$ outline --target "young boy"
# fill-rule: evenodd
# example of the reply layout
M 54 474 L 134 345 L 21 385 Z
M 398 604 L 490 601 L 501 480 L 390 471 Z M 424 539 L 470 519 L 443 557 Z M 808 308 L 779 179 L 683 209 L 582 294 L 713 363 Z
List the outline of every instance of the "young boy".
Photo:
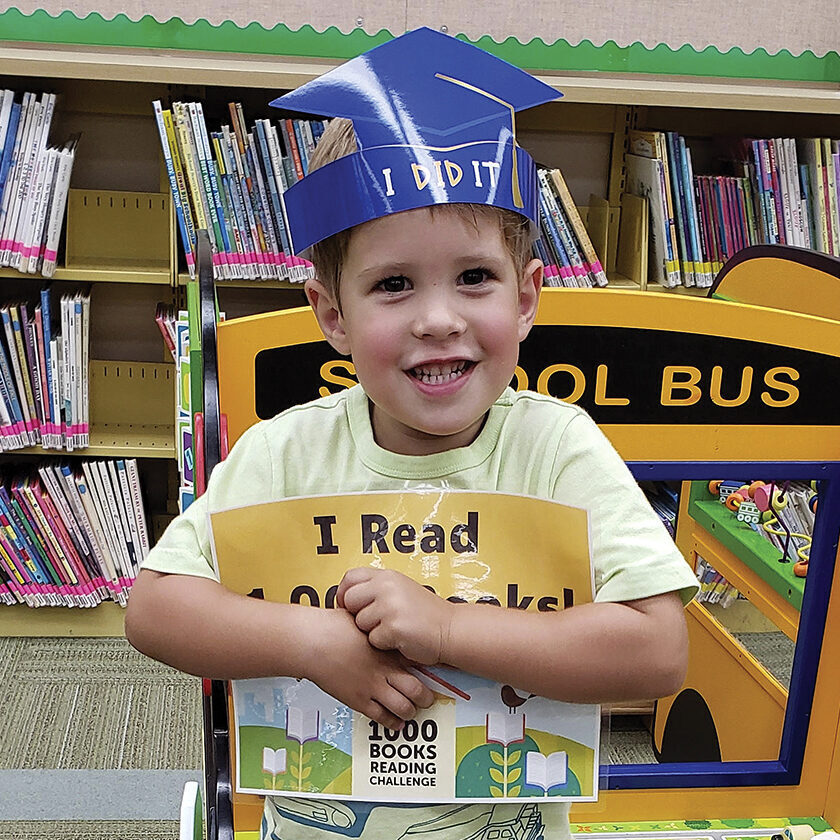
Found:
M 557 92 L 475 48 L 430 30 L 418 30 L 379 47 L 280 100 L 287 108 L 331 115 L 333 95 L 354 123 L 335 119 L 320 142 L 308 176 L 286 195 L 295 243 L 310 254 L 318 276 L 305 289 L 324 336 L 337 351 L 352 357 L 360 385 L 283 413 L 248 430 L 214 473 L 206 494 L 173 523 L 147 559 L 133 590 L 126 622 L 127 637 L 139 650 L 190 673 L 223 679 L 284 675 L 308 679 L 342 702 L 395 730 L 434 698 L 408 668 L 408 663 L 445 664 L 549 698 L 587 703 L 671 694 L 680 687 L 688 656 L 682 605 L 696 590 L 696 581 L 619 457 L 589 417 L 574 405 L 510 388 L 519 346 L 534 323 L 544 267 L 529 255 L 536 215 L 533 164 L 506 128 L 509 102 L 526 90 L 531 104 L 556 98 Z M 490 609 L 484 605 L 452 604 L 396 572 L 365 567 L 345 571 L 333 610 L 256 601 L 226 591 L 214 580 L 206 519 L 209 511 L 300 496 L 431 487 L 531 495 L 589 509 L 596 602 L 550 613 Z M 519 815 L 523 805 L 408 805 L 319 802 L 269 797 L 262 836 L 295 840 L 341 835 L 376 840 L 431 831 L 437 840 L 466 840 Z M 467 122 L 464 132 L 485 131 L 487 142 L 450 132 L 447 143 L 432 144 L 424 108 Z M 568 806 L 534 806 L 533 826 L 550 838 L 568 836 Z M 476 97 L 502 102 L 502 124 L 485 125 L 488 115 L 463 113 Z M 515 75 L 498 83 L 517 94 L 487 93 L 464 78 L 487 80 L 487 73 Z M 398 127 L 402 143 L 375 138 L 384 124 Z M 464 199 L 458 185 L 469 178 L 469 190 L 485 189 L 483 200 Z M 417 187 L 407 200 L 401 165 Z M 417 81 L 421 66 L 433 65 L 432 81 Z M 414 83 L 430 85 L 427 102 L 417 91 Z M 483 145 L 494 153 L 478 160 Z M 361 112 L 373 102 L 373 118 Z

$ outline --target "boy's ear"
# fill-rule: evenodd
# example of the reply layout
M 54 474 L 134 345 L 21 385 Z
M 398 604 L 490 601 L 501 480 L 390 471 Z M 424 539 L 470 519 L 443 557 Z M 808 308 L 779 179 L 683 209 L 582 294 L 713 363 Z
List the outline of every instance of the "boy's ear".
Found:
M 347 334 L 344 328 L 344 320 L 337 302 L 323 284 L 315 278 L 305 280 L 304 290 L 321 329 L 326 339 L 336 351 L 343 355 L 350 355 L 350 346 Z
M 519 342 L 523 341 L 528 335 L 536 317 L 540 293 L 543 282 L 544 264 L 538 259 L 533 259 L 525 267 L 520 284 L 519 293 Z

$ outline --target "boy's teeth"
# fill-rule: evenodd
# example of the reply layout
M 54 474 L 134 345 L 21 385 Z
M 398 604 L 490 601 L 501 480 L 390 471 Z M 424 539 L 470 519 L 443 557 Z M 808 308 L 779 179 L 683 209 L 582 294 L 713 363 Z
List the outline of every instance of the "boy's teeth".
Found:
M 428 366 L 414 368 L 411 372 L 413 376 L 422 382 L 429 384 L 441 384 L 454 378 L 463 373 L 467 366 L 467 362 L 462 361 L 458 363 L 446 365 Z

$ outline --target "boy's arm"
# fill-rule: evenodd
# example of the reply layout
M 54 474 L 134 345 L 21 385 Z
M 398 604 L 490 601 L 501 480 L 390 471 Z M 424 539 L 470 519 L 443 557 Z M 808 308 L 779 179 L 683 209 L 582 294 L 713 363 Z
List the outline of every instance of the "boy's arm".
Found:
M 400 654 L 373 649 L 346 611 L 274 603 L 236 595 L 209 578 L 155 572 L 144 568 L 132 588 L 125 624 L 128 641 L 138 650 L 177 669 L 201 676 L 222 679 L 285 676 L 310 679 L 332 696 L 386 726 L 396 730 L 420 708 L 431 706 L 433 693 L 408 671 Z
M 556 612 L 534 613 L 482 604 L 451 604 L 395 571 L 360 568 L 347 573 L 339 588 L 336 601 L 355 615 L 357 626 L 367 633 L 371 644 L 383 650 L 398 650 L 407 658 L 427 664 L 445 664 L 546 697 L 571 702 L 605 702 L 633 697 L 660 697 L 679 690 L 687 664 L 687 634 L 681 600 L 676 592 L 620 603 L 591 603 Z
M 585 604 L 555 613 L 527 613 L 506 608 L 494 617 L 478 613 L 483 605 L 463 605 L 469 608 L 462 613 L 453 612 L 443 658 L 460 669 L 512 684 L 537 694 L 571 702 L 601 703 L 640 697 L 653 699 L 677 692 L 684 680 L 688 656 L 687 634 L 682 603 L 677 593 L 671 592 L 631 602 Z

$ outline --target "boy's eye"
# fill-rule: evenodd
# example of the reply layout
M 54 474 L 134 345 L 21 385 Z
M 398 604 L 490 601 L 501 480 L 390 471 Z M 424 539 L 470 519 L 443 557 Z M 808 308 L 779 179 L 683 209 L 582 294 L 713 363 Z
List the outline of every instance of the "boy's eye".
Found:
M 408 279 L 403 276 L 392 276 L 383 279 L 377 284 L 377 288 L 389 293 L 398 293 L 404 291 L 408 288 Z
M 486 270 L 481 268 L 477 268 L 464 271 L 461 275 L 461 279 L 464 285 L 478 285 L 486 281 L 490 277 L 490 273 Z

